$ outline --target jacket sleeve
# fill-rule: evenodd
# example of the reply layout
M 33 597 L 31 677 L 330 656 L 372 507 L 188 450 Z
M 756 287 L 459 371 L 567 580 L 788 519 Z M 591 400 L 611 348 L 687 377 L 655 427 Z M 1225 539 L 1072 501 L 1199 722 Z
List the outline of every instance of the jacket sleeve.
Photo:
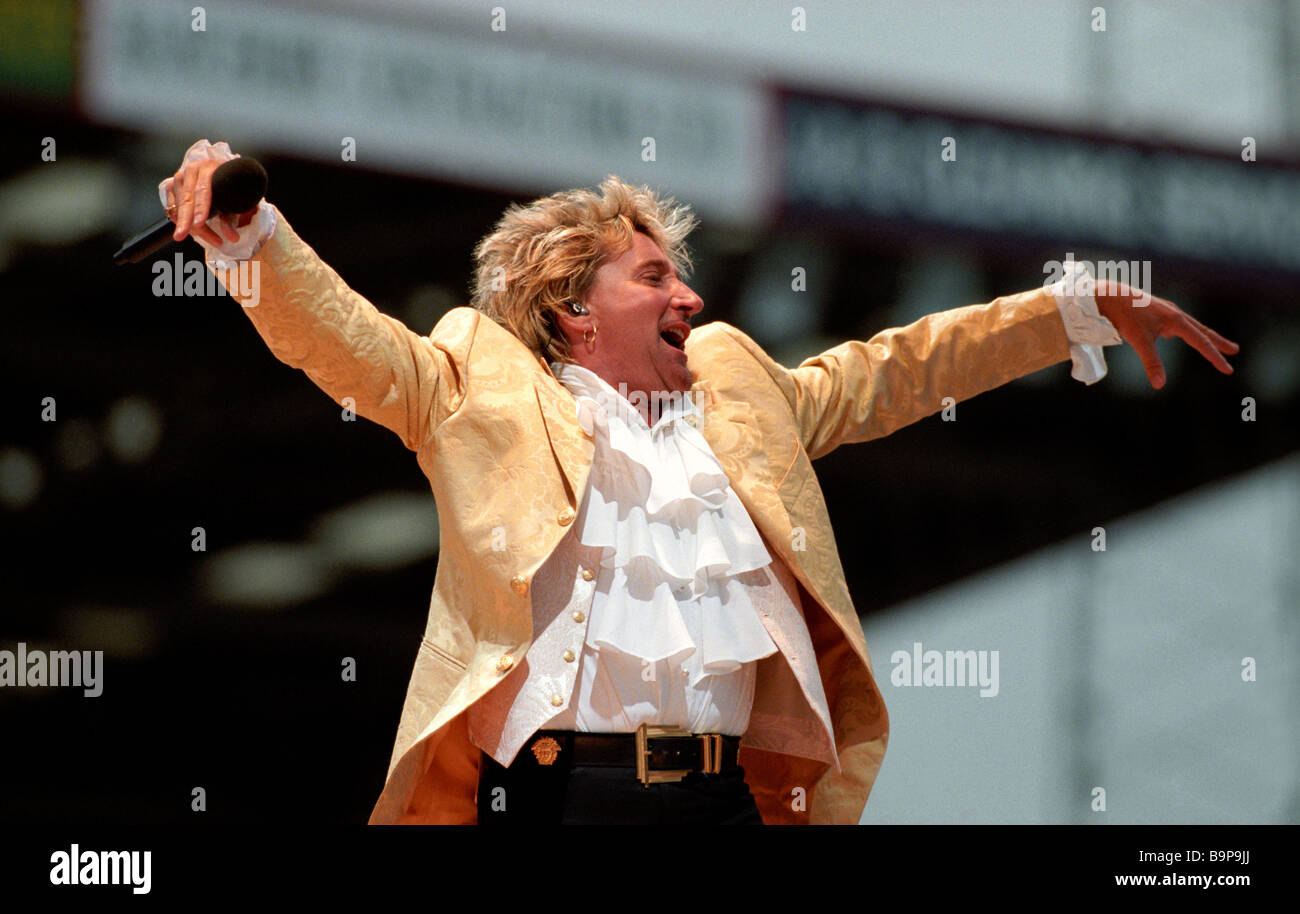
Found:
M 409 449 L 419 450 L 440 422 L 453 412 L 463 398 L 462 370 L 478 317 L 470 308 L 453 311 L 429 336 L 419 336 L 397 320 L 383 313 L 350 288 L 295 232 L 278 211 L 275 232 L 250 260 L 237 267 L 248 272 L 236 283 L 234 270 L 217 269 L 210 254 L 209 265 L 226 286 L 278 360 L 301 370 L 335 401 L 395 432 Z
M 956 403 L 1071 357 L 1069 342 L 1056 302 L 1048 290 L 1038 289 L 995 299 L 988 304 L 968 306 L 931 314 L 905 327 L 885 330 L 866 341 L 847 341 L 788 370 L 774 361 L 746 336 L 740 340 L 761 361 L 781 389 L 794 413 L 802 444 L 811 459 L 823 456 L 842 444 L 878 439 L 944 408 L 946 397 Z

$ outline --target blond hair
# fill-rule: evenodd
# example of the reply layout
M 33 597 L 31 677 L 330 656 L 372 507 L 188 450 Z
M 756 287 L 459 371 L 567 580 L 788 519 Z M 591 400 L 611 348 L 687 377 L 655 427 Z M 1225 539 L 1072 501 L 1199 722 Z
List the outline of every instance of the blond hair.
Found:
M 580 302 L 590 287 L 599 265 L 631 248 L 635 232 L 643 232 L 660 247 L 682 276 L 690 269 L 690 254 L 684 240 L 698 224 L 689 207 L 659 196 L 647 187 L 631 185 L 611 175 L 600 184 L 599 193 L 584 189 L 559 192 L 524 205 L 512 204 L 487 236 L 476 245 L 472 305 L 510 331 L 546 361 L 571 361 L 568 343 L 554 316 L 571 302 Z

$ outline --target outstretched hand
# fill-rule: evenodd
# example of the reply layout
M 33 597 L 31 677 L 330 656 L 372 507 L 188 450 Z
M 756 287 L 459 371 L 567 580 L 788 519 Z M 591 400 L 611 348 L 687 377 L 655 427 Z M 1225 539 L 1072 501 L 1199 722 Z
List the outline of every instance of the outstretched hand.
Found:
M 1199 352 L 1223 374 L 1232 374 L 1234 369 L 1223 356 L 1238 353 L 1240 347 L 1182 311 L 1171 302 L 1116 281 L 1097 280 L 1094 296 L 1099 311 L 1115 328 L 1119 335 L 1137 352 L 1154 389 L 1162 389 L 1166 380 L 1165 371 L 1153 341 L 1163 337 L 1179 337 Z

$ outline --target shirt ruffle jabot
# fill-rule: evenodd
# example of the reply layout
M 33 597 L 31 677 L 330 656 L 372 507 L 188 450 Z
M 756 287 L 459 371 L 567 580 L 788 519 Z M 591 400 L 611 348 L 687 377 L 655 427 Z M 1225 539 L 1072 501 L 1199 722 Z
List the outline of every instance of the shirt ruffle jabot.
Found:
M 551 369 L 576 398 L 578 421 L 596 442 L 587 492 L 574 523 L 580 543 L 601 550 L 600 569 L 588 623 L 586 645 L 595 652 L 614 651 L 650 662 L 665 661 L 684 670 L 693 688 L 706 676 L 729 673 L 777 651 L 742 583 L 744 575 L 767 567 L 772 561 L 746 509 L 732 489 L 722 467 L 697 428 L 699 414 L 688 395 L 666 400 L 651 427 L 626 399 L 591 371 L 573 364 L 556 364 Z

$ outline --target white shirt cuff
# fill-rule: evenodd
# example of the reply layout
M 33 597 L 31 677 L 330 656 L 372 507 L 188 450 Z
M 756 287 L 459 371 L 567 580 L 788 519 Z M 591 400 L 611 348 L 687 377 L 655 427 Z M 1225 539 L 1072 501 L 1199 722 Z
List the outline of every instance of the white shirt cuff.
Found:
M 1083 264 L 1070 260 L 1063 263 L 1063 277 L 1047 287 L 1054 297 L 1069 339 L 1073 378 L 1091 386 L 1105 376 L 1108 368 L 1101 347 L 1123 343 L 1113 325 L 1099 313 L 1094 296 L 1095 280 Z
M 258 205 L 253 218 L 247 225 L 235 228 L 239 235 L 239 240 L 235 242 L 225 241 L 215 214 L 205 224 L 224 241 L 219 247 L 195 237 L 195 239 L 209 255 L 209 260 L 215 265 L 224 266 L 253 257 L 274 231 L 276 223 L 275 209 L 263 198 Z M 205 139 L 196 142 L 186 152 L 182 164 L 187 164 L 213 157 L 223 162 L 237 157 L 225 141 L 214 144 Z M 167 190 L 173 180 L 171 176 L 159 183 L 159 197 L 165 209 L 167 205 Z

